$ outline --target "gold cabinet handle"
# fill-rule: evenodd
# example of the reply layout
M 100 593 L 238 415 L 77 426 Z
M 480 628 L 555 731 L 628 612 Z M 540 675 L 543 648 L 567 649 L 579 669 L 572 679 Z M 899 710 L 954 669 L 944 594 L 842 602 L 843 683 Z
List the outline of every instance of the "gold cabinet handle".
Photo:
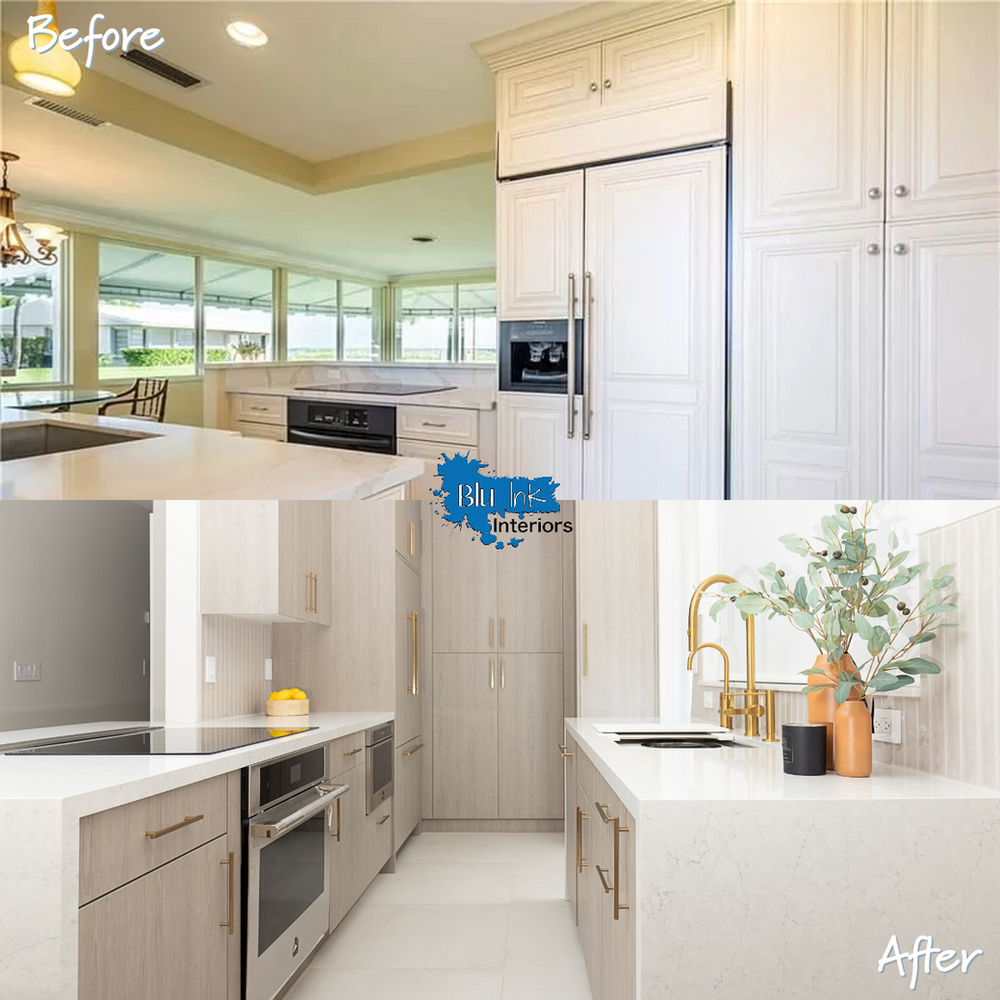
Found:
M 489 645 L 492 650 L 494 643 L 494 618 L 490 616 L 489 623 Z
M 558 745 L 561 751 L 561 755 L 563 758 L 575 756 L 571 751 L 570 753 L 567 745 Z
M 351 751 L 342 753 L 344 757 L 349 757 L 361 752 L 363 748 L 356 748 Z
M 583 675 L 584 677 L 588 676 L 588 627 L 585 622 L 583 625 Z
M 224 922 L 220 922 L 220 926 L 228 927 L 228 933 L 231 937 L 234 932 L 234 852 L 229 852 L 228 856 L 228 860 L 221 860 L 219 865 L 228 865 L 228 919 Z
M 604 876 L 609 873 L 609 869 L 603 868 L 596 866 L 596 870 L 597 872 L 606 894 L 612 892 L 614 887 L 608 884 L 608 883 Z
M 505 658 L 500 658 L 501 672 L 501 689 L 505 689 Z
M 156 831 L 146 831 L 145 836 L 150 839 L 153 840 L 204 819 L 204 814 L 200 814 L 195 816 L 185 816 L 182 821 L 163 829 Z
M 582 873 L 583 867 L 587 867 L 588 863 L 585 859 L 582 852 L 582 827 L 583 821 L 589 817 L 578 806 L 576 810 L 577 816 L 577 867 L 578 873 Z
M 378 821 L 377 821 L 376 825 L 381 826 L 390 818 L 390 814 L 386 814 Z
M 500 647 L 503 648 L 505 644 L 505 618 L 501 616 L 500 637 Z
M 490 685 L 491 689 L 495 689 L 495 663 L 494 658 L 490 657 Z
M 406 616 L 412 625 L 412 651 L 411 684 L 407 689 L 412 695 L 418 696 L 418 613 L 415 611 Z
M 612 822 L 614 818 L 609 816 L 606 810 L 609 810 L 609 804 L 601 804 L 596 802 L 594 803 L 600 817 L 605 824 Z
M 409 756 L 415 753 L 425 745 L 421 744 L 417 744 L 409 750 L 400 752 L 402 756 Z
M 410 524 L 410 556 L 413 557 L 415 556 L 415 523 L 411 521 Z
M 629 832 L 629 828 L 620 826 L 619 820 L 617 817 L 613 819 L 614 825 L 614 856 L 615 878 L 613 889 L 614 919 L 619 921 L 619 915 L 620 911 L 629 909 L 629 905 L 621 904 L 619 892 L 621 879 L 620 874 L 620 834 Z

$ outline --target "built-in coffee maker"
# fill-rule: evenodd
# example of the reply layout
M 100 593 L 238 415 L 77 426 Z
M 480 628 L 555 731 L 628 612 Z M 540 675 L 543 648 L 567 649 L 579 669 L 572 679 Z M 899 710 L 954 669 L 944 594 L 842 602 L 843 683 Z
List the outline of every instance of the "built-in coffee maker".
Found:
M 566 319 L 503 321 L 499 323 L 499 386 L 501 391 L 540 392 L 566 394 L 568 382 L 570 347 L 568 340 L 568 323 Z M 580 393 L 583 385 L 583 321 L 577 319 L 574 325 L 575 337 L 575 392 Z

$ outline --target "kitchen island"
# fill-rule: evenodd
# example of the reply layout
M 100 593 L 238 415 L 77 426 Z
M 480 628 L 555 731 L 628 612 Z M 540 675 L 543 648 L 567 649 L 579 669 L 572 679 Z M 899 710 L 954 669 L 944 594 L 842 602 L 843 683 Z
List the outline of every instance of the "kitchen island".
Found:
M 206 722 L 203 727 L 270 727 L 278 732 L 311 725 L 315 729 L 217 753 L 180 756 L 111 756 L 15 755 L 0 753 L 0 819 L 4 832 L 4 855 L 0 867 L 0 892 L 5 904 L 0 910 L 0 997 L 22 1000 L 76 1000 L 81 896 L 81 818 L 202 783 L 225 781 L 245 767 L 333 741 L 392 720 L 392 712 L 330 713 L 279 719 L 259 715 Z M 113 722 L 4 733 L 0 738 L 3 745 L 67 735 L 121 730 L 144 723 Z M 238 786 L 236 816 L 230 815 L 230 827 L 239 827 Z M 238 933 L 235 937 L 237 974 L 229 979 L 238 983 Z M 133 848 L 125 841 L 115 848 L 126 854 Z M 239 856 L 238 835 L 229 846 Z
M 921 936 L 920 947 L 940 950 L 920 962 L 916 995 L 941 1000 L 987 1000 L 1000 992 L 1000 902 L 994 889 L 1000 878 L 1000 793 L 904 769 L 876 764 L 871 778 L 784 775 L 780 745 L 739 737 L 717 749 L 662 749 L 619 744 L 608 733 L 627 725 L 593 719 L 567 719 L 567 877 L 595 1000 L 690 998 L 821 998 L 909 996 L 914 963 L 906 956 L 894 961 L 891 943 L 895 935 L 899 952 L 908 956 Z
M 402 497 L 405 484 L 426 474 L 426 464 L 421 458 L 374 454 L 247 438 L 230 431 L 157 423 L 127 418 L 73 413 L 44 414 L 11 408 L 0 411 L 0 448 L 7 452 L 16 435 L 43 433 L 104 435 L 110 443 L 0 461 L 0 499 L 325 499 L 348 500 Z

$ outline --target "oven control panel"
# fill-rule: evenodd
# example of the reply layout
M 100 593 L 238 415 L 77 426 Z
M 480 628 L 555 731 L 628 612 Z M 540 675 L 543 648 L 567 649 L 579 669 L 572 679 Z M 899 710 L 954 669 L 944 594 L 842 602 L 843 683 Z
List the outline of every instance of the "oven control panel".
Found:
M 326 426 L 344 429 L 348 428 L 354 430 L 368 430 L 370 424 L 368 410 L 361 408 L 353 408 L 324 405 L 313 405 L 308 407 L 307 416 L 308 423 L 313 426 Z

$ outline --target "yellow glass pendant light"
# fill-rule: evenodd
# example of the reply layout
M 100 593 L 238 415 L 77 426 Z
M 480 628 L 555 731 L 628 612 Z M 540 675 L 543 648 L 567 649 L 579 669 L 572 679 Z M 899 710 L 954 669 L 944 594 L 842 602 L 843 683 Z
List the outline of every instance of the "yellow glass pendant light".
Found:
M 82 75 L 81 68 L 72 54 L 56 44 L 43 53 L 31 47 L 29 37 L 27 33 L 10 44 L 8 56 L 18 81 L 31 89 L 54 96 L 65 97 L 74 96 Z M 58 31 L 55 0 L 38 0 L 37 15 L 50 15 L 53 21 L 47 26 L 49 31 Z M 42 47 L 51 37 L 44 33 L 35 39 L 36 47 Z

